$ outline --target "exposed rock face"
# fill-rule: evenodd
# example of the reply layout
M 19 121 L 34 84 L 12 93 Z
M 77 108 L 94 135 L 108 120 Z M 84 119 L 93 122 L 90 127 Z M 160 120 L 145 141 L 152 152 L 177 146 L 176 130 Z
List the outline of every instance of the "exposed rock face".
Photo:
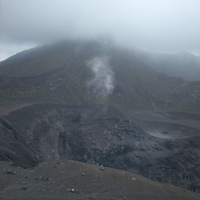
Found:
M 0 160 L 6 160 L 26 168 L 31 167 L 47 157 L 52 157 L 57 159 L 68 158 L 90 163 L 122 169 L 141 174 L 151 179 L 163 182 L 168 182 L 181 187 L 196 191 L 200 191 L 200 161 L 199 157 L 200 153 L 200 138 L 198 137 L 180 139 L 156 138 L 146 133 L 141 129 L 125 117 L 125 115 L 113 107 L 102 105 L 98 105 L 88 106 L 90 105 L 71 106 L 51 104 L 34 104 L 11 112 L 3 116 L 0 120 Z

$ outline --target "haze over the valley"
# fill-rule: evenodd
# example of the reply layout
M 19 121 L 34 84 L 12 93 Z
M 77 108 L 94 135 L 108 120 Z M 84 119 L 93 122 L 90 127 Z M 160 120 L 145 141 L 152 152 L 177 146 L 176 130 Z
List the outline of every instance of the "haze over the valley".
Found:
M 200 0 L 108 0 L 86 0 L 82 1 L 78 0 L 19 0 L 15 1 L 11 0 L 1 0 L 0 13 L 1 40 L 0 61 L 23 50 L 39 45 L 65 39 L 78 39 L 109 38 L 110 40 L 129 47 L 135 47 L 149 51 L 164 52 L 189 51 L 198 55 L 200 54 L 200 42 L 199 38 L 200 32 L 200 11 L 199 13 L 200 4 Z

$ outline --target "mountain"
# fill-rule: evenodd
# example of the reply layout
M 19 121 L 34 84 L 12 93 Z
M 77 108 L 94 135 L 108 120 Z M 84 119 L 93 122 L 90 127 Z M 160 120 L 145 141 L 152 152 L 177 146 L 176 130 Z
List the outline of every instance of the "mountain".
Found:
M 136 55 L 135 51 L 125 49 L 116 45 L 98 41 L 72 41 L 64 41 L 27 50 L 0 63 L 0 162 L 3 179 L 0 179 L 0 197 L 13 198 L 12 194 L 20 199 L 26 199 L 36 193 L 44 199 L 52 199 L 53 191 L 57 194 L 64 194 L 67 199 L 84 199 L 88 198 L 109 199 L 142 199 L 146 198 L 151 199 L 159 198 L 166 199 L 198 199 L 200 188 L 200 164 L 199 160 L 200 138 L 200 81 L 189 81 L 179 77 L 171 77 L 150 67 Z M 141 180 L 136 174 L 144 176 L 140 183 L 130 181 Z M 122 178 L 121 173 L 127 173 L 131 177 Z M 107 178 L 102 174 L 109 171 Z M 53 197 L 60 199 L 64 198 L 59 195 Z M 155 189 L 162 188 L 163 193 Z M 186 190 L 190 190 L 198 194 L 194 194 Z M 146 188 L 137 189 L 142 185 Z M 118 175 L 113 178 L 112 173 Z M 131 190 L 127 185 L 131 185 Z
M 195 81 L 196 80 L 200 80 L 200 65 L 199 58 L 196 56 L 190 53 L 185 51 L 181 51 L 173 54 L 167 53 L 154 53 L 143 51 L 138 49 L 134 49 L 136 57 L 149 66 L 159 72 L 161 72 L 173 77 L 181 77 L 187 80 Z
M 187 81 L 180 78 L 173 78 L 161 73 L 156 72 L 138 59 L 133 52 L 118 47 L 114 45 L 107 45 L 94 41 L 66 41 L 64 42 L 45 46 L 28 51 L 25 55 L 21 56 L 16 56 L 15 61 L 8 59 L 1 63 L 0 72 L 1 77 L 0 82 L 1 93 L 0 100 L 1 105 L 13 103 L 51 102 L 58 103 L 76 104 L 89 103 L 105 103 L 109 105 L 114 105 L 126 112 L 130 112 L 143 109 L 165 109 L 192 112 L 198 112 L 200 105 L 199 101 L 200 97 L 200 81 L 192 82 Z

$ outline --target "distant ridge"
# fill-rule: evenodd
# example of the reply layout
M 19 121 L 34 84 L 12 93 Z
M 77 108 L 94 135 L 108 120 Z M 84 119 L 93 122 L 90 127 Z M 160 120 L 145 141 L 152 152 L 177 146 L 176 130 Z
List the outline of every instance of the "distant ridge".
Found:
M 184 51 L 180 51 L 176 53 L 173 54 L 169 53 L 153 53 L 144 51 L 137 49 L 134 50 L 136 57 L 149 66 L 159 72 L 161 72 L 173 77 L 181 77 L 187 80 L 193 81 L 198 80 L 200 80 L 200 58 L 188 52 Z

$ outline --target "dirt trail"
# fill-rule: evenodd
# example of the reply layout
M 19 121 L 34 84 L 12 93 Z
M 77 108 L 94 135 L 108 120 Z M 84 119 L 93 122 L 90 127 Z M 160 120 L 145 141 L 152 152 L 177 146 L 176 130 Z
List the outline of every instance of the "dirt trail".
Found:
M 0 116 L 5 115 L 7 115 L 11 112 L 18 109 L 28 106 L 35 104 L 37 104 L 40 102 L 36 103 L 32 103 L 20 104 L 14 104 L 10 105 L 0 106 Z

